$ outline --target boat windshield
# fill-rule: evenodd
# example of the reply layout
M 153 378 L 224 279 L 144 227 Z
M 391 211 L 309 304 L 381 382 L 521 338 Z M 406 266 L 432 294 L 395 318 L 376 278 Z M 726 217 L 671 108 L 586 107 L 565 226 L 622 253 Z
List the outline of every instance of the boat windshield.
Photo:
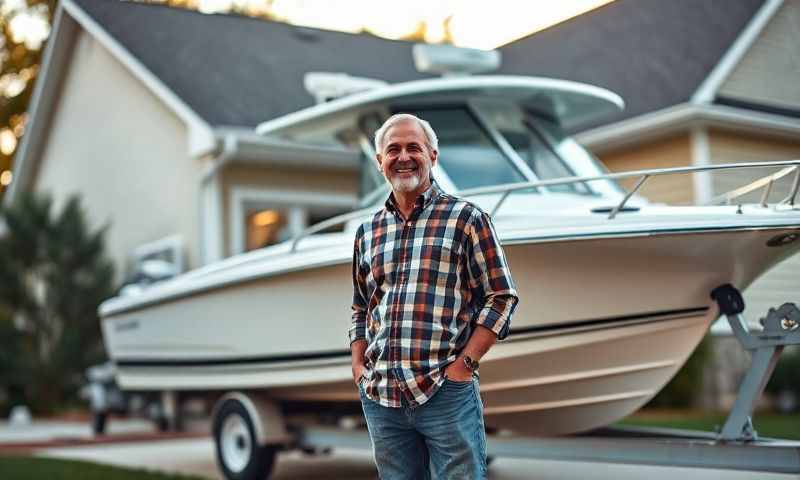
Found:
M 515 106 L 497 105 L 482 105 L 477 110 L 490 129 L 494 129 L 505 139 L 521 161 L 527 165 L 538 180 L 547 180 L 573 176 L 577 173 L 571 168 L 564 156 L 564 142 L 567 138 L 554 123 L 543 117 L 527 114 Z M 554 192 L 589 194 L 593 192 L 584 184 L 551 185 L 548 190 Z
M 439 163 L 459 190 L 470 188 L 528 181 L 526 177 L 499 149 L 497 145 L 481 127 L 472 113 L 463 107 L 417 110 L 404 110 L 428 121 L 436 132 L 439 140 Z

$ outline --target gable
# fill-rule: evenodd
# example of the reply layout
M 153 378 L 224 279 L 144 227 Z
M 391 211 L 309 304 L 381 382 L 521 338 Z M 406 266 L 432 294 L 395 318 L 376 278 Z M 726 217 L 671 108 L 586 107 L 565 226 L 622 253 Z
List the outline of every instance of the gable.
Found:
M 764 107 L 779 110 L 795 110 L 794 115 L 800 116 L 800 52 L 797 48 L 800 44 L 800 1 L 785 1 L 774 15 L 755 41 L 718 90 L 716 102 L 735 105 L 754 104 L 749 107 L 755 108 Z

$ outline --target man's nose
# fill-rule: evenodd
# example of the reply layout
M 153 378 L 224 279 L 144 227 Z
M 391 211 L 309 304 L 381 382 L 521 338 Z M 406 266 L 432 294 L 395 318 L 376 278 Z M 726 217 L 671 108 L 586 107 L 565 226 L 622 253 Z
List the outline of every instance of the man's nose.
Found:
M 404 148 L 405 149 L 401 149 L 400 153 L 399 160 L 404 161 L 413 159 L 412 158 L 412 156 L 408 150 Z

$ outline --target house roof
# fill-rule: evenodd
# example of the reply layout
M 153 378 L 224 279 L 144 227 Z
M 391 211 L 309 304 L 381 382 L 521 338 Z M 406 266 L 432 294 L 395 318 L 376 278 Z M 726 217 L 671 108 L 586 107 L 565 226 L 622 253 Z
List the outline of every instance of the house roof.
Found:
M 210 125 L 253 127 L 264 121 L 313 105 L 313 99 L 303 88 L 303 75 L 309 71 L 333 71 L 397 82 L 429 77 L 414 70 L 411 53 L 413 43 L 295 26 L 228 14 L 210 15 L 158 5 L 110 0 L 73 0 L 127 50 Z M 687 102 L 766 0 L 672 0 L 618 0 L 500 48 L 503 58 L 499 74 L 535 75 L 582 82 L 604 87 L 621 95 L 627 103 L 626 110 L 588 125 L 584 129 L 611 123 Z
M 388 40 L 368 35 L 358 35 L 300 27 L 230 14 L 206 14 L 158 5 L 104 0 L 73 0 L 78 5 L 202 118 L 213 126 L 255 127 L 259 123 L 315 104 L 312 96 L 303 88 L 303 75 L 309 71 L 345 72 L 349 74 L 398 82 L 431 77 L 415 71 L 412 59 L 412 42 Z
M 740 0 L 733 2 L 722 0 L 617 0 L 599 8 L 499 48 L 503 56 L 503 74 L 538 75 L 589 83 L 609 89 L 621 95 L 626 102 L 627 109 L 585 128 L 611 123 L 687 102 L 710 73 L 765 1 L 761 0 Z

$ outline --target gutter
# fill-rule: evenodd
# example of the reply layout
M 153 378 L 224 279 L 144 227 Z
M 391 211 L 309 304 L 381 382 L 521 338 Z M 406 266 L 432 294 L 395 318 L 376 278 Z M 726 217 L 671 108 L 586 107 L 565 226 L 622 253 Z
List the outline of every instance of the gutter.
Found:
M 586 131 L 575 135 L 577 141 L 596 154 L 615 149 L 633 146 L 658 138 L 662 138 L 674 133 L 685 133 L 696 127 L 718 127 L 755 133 L 761 133 L 795 139 L 800 135 L 800 121 L 786 116 L 721 105 L 696 104 L 688 102 L 678 105 Z
M 201 180 L 201 186 L 202 186 L 209 182 L 212 178 L 216 177 L 220 170 L 229 163 L 234 158 L 235 158 L 239 148 L 239 144 L 237 136 L 229 133 L 222 138 L 222 148 L 212 163 L 203 173 Z

